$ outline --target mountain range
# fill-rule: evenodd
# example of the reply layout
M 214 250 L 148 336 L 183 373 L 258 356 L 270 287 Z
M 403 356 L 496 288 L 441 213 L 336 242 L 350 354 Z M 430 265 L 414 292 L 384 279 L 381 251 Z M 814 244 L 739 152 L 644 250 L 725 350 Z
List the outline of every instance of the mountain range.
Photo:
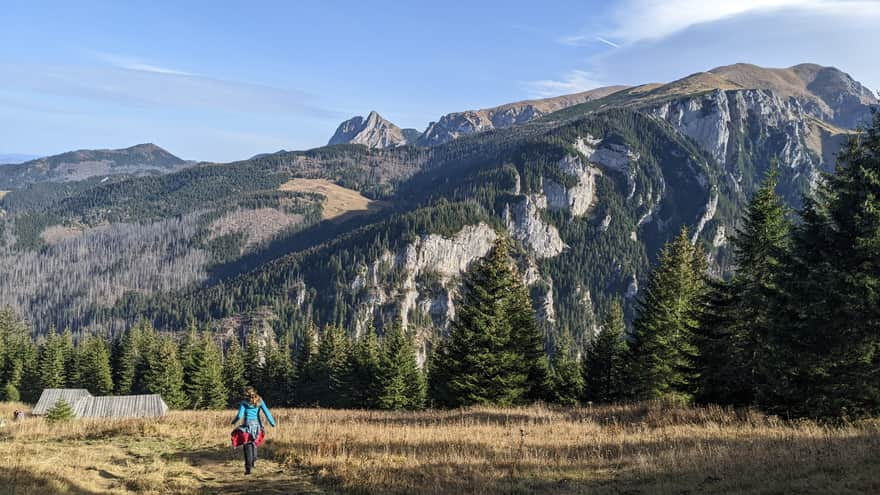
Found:
M 685 225 L 696 243 L 702 243 L 717 274 L 730 272 L 730 238 L 746 203 L 772 162 L 779 162 L 779 193 L 795 207 L 826 171 L 834 170 L 834 154 L 879 103 L 870 91 L 839 69 L 808 64 L 778 70 L 737 63 L 668 83 L 609 87 L 578 94 L 446 114 L 421 133 L 398 127 L 375 112 L 343 122 L 327 146 L 305 151 L 281 151 L 227 164 L 194 164 L 163 155 L 155 146 L 132 153 L 153 161 L 124 160 L 93 174 L 83 165 L 84 180 L 68 180 L 74 159 L 53 157 L 25 164 L 14 180 L 0 174 L 10 190 L 0 201 L 0 305 L 10 305 L 44 331 L 51 326 L 117 331 L 143 316 L 162 329 L 181 329 L 193 318 L 229 335 L 303 329 L 310 322 L 340 324 L 357 334 L 373 324 L 380 330 L 397 322 L 418 335 L 423 359 L 434 340 L 445 334 L 454 315 L 461 274 L 473 260 L 485 255 L 499 234 L 515 240 L 516 259 L 550 342 L 565 332 L 582 343 L 592 338 L 599 318 L 614 300 L 622 300 L 630 317 L 659 248 Z M 110 162 L 103 152 L 75 152 L 83 164 Z M 125 176 L 104 175 L 125 169 Z

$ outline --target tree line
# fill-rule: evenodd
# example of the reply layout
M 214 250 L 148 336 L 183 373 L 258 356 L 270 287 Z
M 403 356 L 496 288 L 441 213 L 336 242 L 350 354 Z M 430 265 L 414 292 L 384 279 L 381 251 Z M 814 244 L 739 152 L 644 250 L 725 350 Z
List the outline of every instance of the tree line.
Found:
M 854 137 L 840 154 L 836 174 L 823 177 L 795 217 L 776 193 L 776 171 L 771 168 L 749 205 L 732 240 L 735 266 L 732 277 L 724 281 L 708 275 L 707 258 L 699 243 L 692 243 L 686 228 L 664 246 L 641 298 L 632 328 L 627 330 L 619 303 L 611 304 L 599 331 L 579 357 L 569 338 L 558 338 L 549 354 L 528 294 L 509 252 L 508 240 L 501 236 L 490 253 L 467 270 L 449 337 L 436 342 L 424 368 L 418 367 L 413 339 L 397 326 L 380 337 L 372 328 L 356 339 L 338 325 L 327 325 L 319 332 L 311 325 L 298 340 L 287 332 L 278 339 L 252 336 L 242 345 L 235 339 L 223 350 L 215 337 L 192 326 L 179 341 L 158 333 L 145 321 L 108 345 L 101 337 L 86 337 L 75 345 L 69 332 L 51 334 L 37 345 L 11 312 L 0 313 L 0 382 L 6 399 L 32 400 L 42 387 L 81 386 L 95 393 L 160 393 L 172 407 L 213 408 L 234 402 L 242 385 L 255 385 L 272 404 L 407 409 L 429 406 L 456 407 L 477 404 L 518 405 L 540 400 L 563 404 L 668 398 L 737 406 L 756 406 L 773 413 L 797 417 L 855 417 L 880 414 L 880 150 L 880 114 L 871 128 Z

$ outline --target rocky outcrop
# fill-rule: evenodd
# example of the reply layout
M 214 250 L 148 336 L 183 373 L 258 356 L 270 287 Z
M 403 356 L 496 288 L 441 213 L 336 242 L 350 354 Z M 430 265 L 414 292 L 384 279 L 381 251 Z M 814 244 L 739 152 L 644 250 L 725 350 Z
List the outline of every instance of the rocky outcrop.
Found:
M 797 99 L 781 97 L 769 90 L 715 90 L 705 95 L 688 97 L 665 103 L 647 110 L 653 115 L 671 124 L 681 132 L 693 139 L 722 164 L 726 166 L 734 163 L 738 153 L 742 152 L 737 136 L 773 137 L 774 154 L 785 166 L 812 168 L 818 166 L 807 147 L 808 135 L 813 131 L 809 125 L 809 117 Z
M 382 117 L 376 111 L 371 111 L 365 120 L 362 116 L 357 116 L 341 123 L 327 145 L 344 144 L 360 144 L 372 148 L 386 148 L 400 146 L 408 143 L 408 140 L 413 138 L 412 130 L 404 130 Z
M 589 211 L 595 202 L 595 177 L 600 174 L 599 170 L 586 163 L 580 157 L 568 155 L 559 161 L 558 166 L 561 172 L 577 180 L 575 185 L 567 189 L 561 184 L 549 179 L 543 179 L 543 190 L 549 208 L 567 210 L 575 217 L 583 216 Z
M 359 335 L 381 311 L 391 312 L 386 319 L 399 319 L 405 328 L 410 328 L 413 314 L 429 317 L 434 327 L 445 333 L 455 315 L 454 298 L 457 293 L 459 277 L 474 260 L 484 257 L 488 253 L 498 234 L 486 223 L 466 226 L 452 237 L 445 237 L 435 234 L 421 236 L 407 245 L 398 253 L 386 252 L 368 266 L 362 268 L 351 284 L 351 289 L 358 294 L 357 314 L 354 320 L 355 331 Z M 427 350 L 421 340 L 420 359 L 424 359 Z
M 509 127 L 514 125 L 526 123 L 540 117 L 562 109 L 603 97 L 626 88 L 625 86 L 609 86 L 575 94 L 536 100 L 531 100 L 507 104 L 492 108 L 452 113 L 445 115 L 436 122 L 431 122 L 417 144 L 425 146 L 432 146 L 449 142 L 462 136 L 484 131 Z
M 523 244 L 536 258 L 546 258 L 555 256 L 561 253 L 566 246 L 562 240 L 556 227 L 544 221 L 540 211 L 548 207 L 547 198 L 538 194 L 526 195 L 520 200 L 506 205 L 502 217 L 505 224 L 512 237 Z

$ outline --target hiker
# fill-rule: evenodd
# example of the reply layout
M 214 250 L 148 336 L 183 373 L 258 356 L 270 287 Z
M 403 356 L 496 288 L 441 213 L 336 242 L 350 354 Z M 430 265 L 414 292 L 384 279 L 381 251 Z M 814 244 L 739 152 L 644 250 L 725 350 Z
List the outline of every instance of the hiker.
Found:
M 262 411 L 270 425 L 274 428 L 277 424 L 265 403 L 253 387 L 246 387 L 243 392 L 244 397 L 240 403 L 239 410 L 232 422 L 233 425 L 241 419 L 243 423 L 232 432 L 232 440 L 233 446 L 243 445 L 245 461 L 245 475 L 250 474 L 257 458 L 257 447 L 262 444 L 264 437 L 263 426 L 260 411 Z

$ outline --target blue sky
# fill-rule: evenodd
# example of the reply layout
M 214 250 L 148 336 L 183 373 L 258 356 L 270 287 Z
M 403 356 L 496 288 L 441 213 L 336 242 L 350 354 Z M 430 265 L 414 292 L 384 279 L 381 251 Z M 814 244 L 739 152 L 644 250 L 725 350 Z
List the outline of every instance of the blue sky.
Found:
M 279 149 L 302 149 L 324 145 L 341 119 L 375 110 L 399 125 L 421 129 L 447 112 L 485 107 L 523 99 L 575 92 L 602 85 L 667 81 L 716 66 L 743 61 L 780 68 L 807 61 L 837 66 L 875 90 L 880 89 L 880 64 L 876 64 L 876 49 L 880 44 L 880 2 L 873 0 L 747 0 L 723 1 L 681 0 L 558 1 L 378 2 L 367 1 L 225 2 L 219 1 L 43 2 L 2 0 L 0 16 L 0 153 L 52 154 L 81 148 L 118 148 L 151 141 L 184 158 L 225 162 Z

